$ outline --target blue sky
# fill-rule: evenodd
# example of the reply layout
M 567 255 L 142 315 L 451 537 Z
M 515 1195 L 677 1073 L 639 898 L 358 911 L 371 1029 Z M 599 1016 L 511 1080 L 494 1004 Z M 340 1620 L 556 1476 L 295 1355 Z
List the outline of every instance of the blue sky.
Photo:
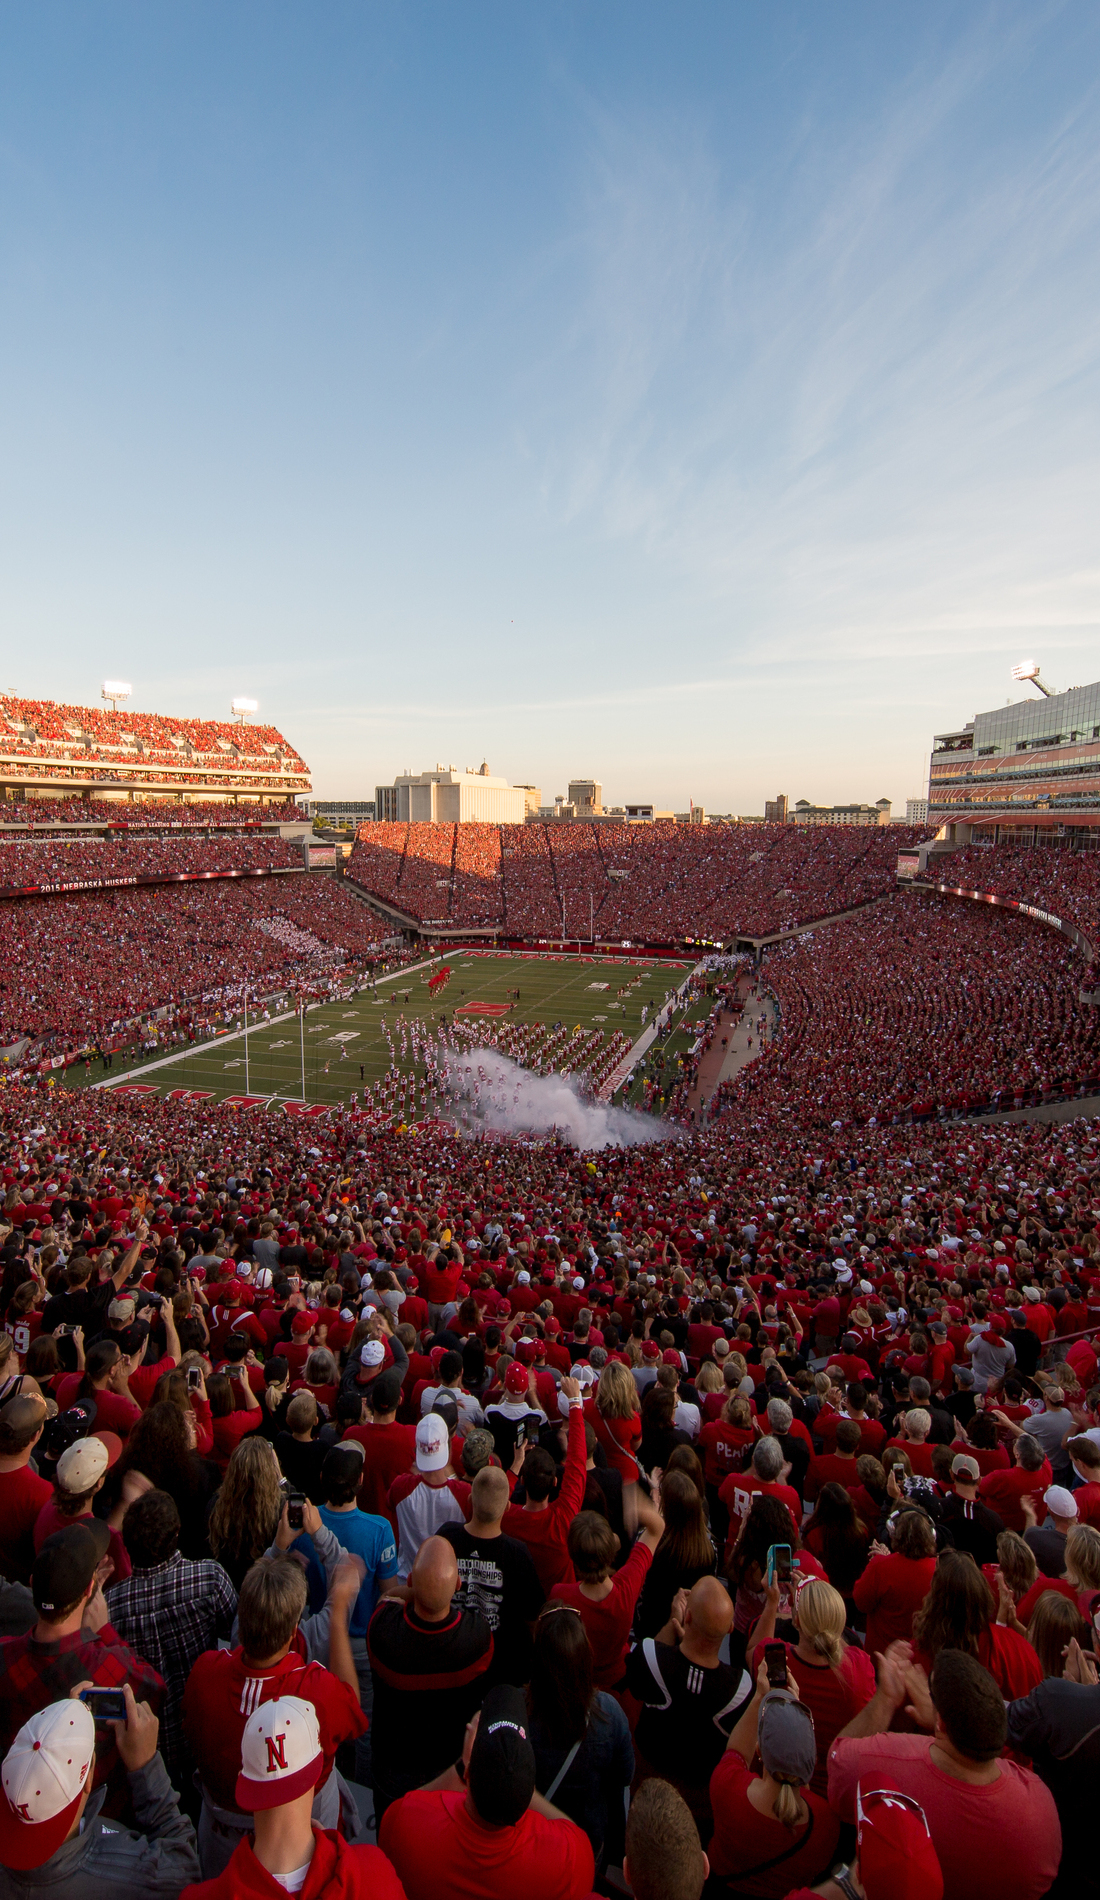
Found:
M 817 800 L 911 796 L 922 788 L 930 735 L 1006 698 L 1010 664 L 1035 654 L 1058 686 L 1100 677 L 1098 348 L 1100 295 L 1100 12 L 1087 5 L 594 4 L 136 5 L 44 3 L 0 13 L 0 690 L 87 701 L 107 674 L 132 679 L 139 708 L 222 715 L 233 693 L 251 693 L 308 757 L 319 794 L 363 795 L 404 767 L 481 762 L 554 796 L 571 776 L 600 776 L 606 797 L 758 813 L 774 789 Z

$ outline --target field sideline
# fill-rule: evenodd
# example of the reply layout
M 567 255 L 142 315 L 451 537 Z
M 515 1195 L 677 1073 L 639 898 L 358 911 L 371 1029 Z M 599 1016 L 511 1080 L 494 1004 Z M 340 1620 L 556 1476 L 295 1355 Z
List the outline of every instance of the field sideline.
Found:
M 106 1088 L 141 1086 L 162 1095 L 179 1090 L 202 1091 L 217 1099 L 247 1094 L 328 1107 L 346 1102 L 354 1090 L 379 1082 L 392 1060 L 382 1025 L 395 1034 L 399 1018 L 435 1026 L 473 1002 L 507 1007 L 506 1021 L 598 1029 L 607 1037 L 621 1030 L 633 1043 L 641 1033 L 643 1003 L 650 1022 L 668 992 L 679 986 L 692 966 L 690 961 L 640 963 L 460 951 L 413 974 L 398 972 L 348 998 L 308 1007 L 302 1023 L 296 1013 L 249 1029 L 247 1059 L 243 1036 L 228 1037 L 143 1062 L 113 1077 L 96 1066 L 88 1080 Z M 443 966 L 452 972 L 445 986 L 430 996 L 426 983 Z M 85 1086 L 79 1065 L 73 1065 L 65 1086 Z M 408 1071 L 416 1066 L 410 1057 L 402 1062 L 398 1044 L 398 1062 Z

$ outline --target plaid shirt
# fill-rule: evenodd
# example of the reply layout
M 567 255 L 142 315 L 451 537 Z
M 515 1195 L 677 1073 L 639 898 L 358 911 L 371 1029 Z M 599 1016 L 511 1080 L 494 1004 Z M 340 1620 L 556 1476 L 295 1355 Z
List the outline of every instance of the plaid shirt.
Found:
M 110 1587 L 106 1594 L 112 1624 L 121 1637 L 146 1657 L 163 1676 L 165 1687 L 159 1746 L 170 1772 L 180 1764 L 182 1746 L 182 1698 L 188 1676 L 199 1655 L 216 1646 L 218 1637 L 231 1635 L 237 1606 L 237 1595 L 225 1570 L 214 1559 L 188 1560 L 178 1551 L 160 1565 L 134 1571 L 129 1578 Z
M 5 1755 L 21 1725 L 53 1702 L 66 1699 L 75 1683 L 88 1680 L 102 1687 L 117 1688 L 128 1682 L 137 1700 L 144 1700 L 159 1714 L 165 1684 L 159 1674 L 122 1642 L 109 1624 L 95 1637 L 79 1632 L 53 1643 L 36 1641 L 32 1632 L 0 1640 L 0 1754 Z M 110 1809 L 116 1813 L 129 1800 L 129 1785 L 117 1753 L 113 1730 L 105 1727 L 96 1731 L 96 1759 L 93 1787 L 111 1781 Z

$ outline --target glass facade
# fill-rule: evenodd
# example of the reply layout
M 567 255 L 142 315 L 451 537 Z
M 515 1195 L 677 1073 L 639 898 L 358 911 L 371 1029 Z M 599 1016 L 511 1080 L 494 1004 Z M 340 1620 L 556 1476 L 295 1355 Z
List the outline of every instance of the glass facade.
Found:
M 936 735 L 930 766 L 928 816 L 933 823 L 988 818 L 995 812 L 1005 814 L 1006 820 L 1032 813 L 1100 815 L 1100 686 L 1099 682 L 1047 698 L 1029 699 L 978 715 L 962 729 Z

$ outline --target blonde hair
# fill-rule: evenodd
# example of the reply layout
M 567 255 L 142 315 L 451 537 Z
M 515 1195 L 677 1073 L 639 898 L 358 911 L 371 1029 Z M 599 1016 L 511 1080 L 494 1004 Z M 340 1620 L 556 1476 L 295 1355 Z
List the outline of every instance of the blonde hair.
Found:
M 800 1632 L 816 1653 L 827 1661 L 834 1671 L 839 1671 L 846 1650 L 842 1638 L 846 1620 L 844 1599 L 830 1583 L 821 1579 L 810 1578 L 801 1585 L 795 1598 L 794 1621 Z
M 714 1363 L 708 1361 L 700 1369 L 695 1382 L 697 1391 L 707 1394 L 722 1391 L 724 1384 L 723 1377 Z
M 1065 1564 L 1067 1577 L 1079 1589 L 1100 1590 L 1100 1532 L 1088 1524 L 1079 1524 L 1067 1534 L 1065 1550 Z
M 596 1404 L 601 1414 L 606 1417 L 630 1418 L 640 1410 L 640 1400 L 635 1382 L 629 1370 L 617 1361 L 610 1361 L 601 1372 L 596 1390 Z
M 807 1816 L 807 1807 L 797 1788 L 791 1782 L 784 1782 L 779 1784 L 772 1811 L 775 1818 L 787 1829 L 792 1831 L 804 1824 Z
M 242 1440 L 233 1451 L 211 1513 L 208 1528 L 208 1539 L 213 1557 L 251 1563 L 267 1549 L 278 1529 L 283 1501 L 278 1463 L 271 1444 L 257 1433 Z
M 907 1436 L 912 1440 L 924 1441 L 930 1432 L 932 1420 L 928 1411 L 918 1407 L 907 1411 L 904 1418 L 904 1425 Z

